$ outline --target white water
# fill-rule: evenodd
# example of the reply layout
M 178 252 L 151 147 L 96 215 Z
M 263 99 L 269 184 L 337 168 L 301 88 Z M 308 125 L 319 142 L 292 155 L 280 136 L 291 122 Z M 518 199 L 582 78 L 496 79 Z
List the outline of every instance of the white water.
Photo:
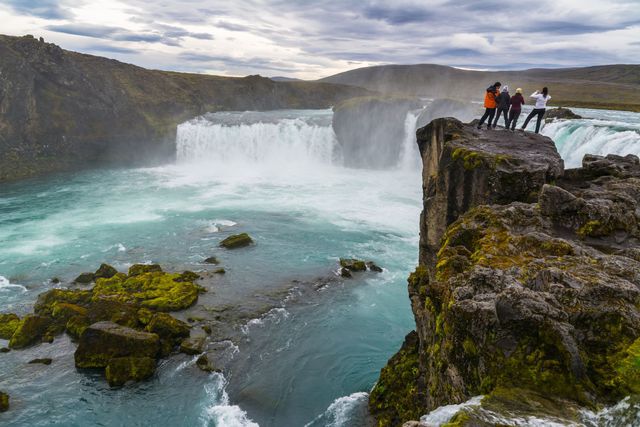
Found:
M 479 406 L 484 396 L 475 396 L 469 400 L 460 404 L 455 404 L 442 406 L 421 417 L 420 422 L 430 427 L 439 427 L 451 420 L 452 417 L 460 411 L 467 408 L 471 408 Z
M 416 141 L 416 131 L 417 121 L 422 110 L 415 110 L 408 113 L 406 117 L 404 126 L 405 134 L 400 155 L 400 168 L 406 170 L 419 169 L 421 166 L 421 161 L 418 148 Z
M 623 155 L 632 154 L 640 156 L 640 114 L 636 113 L 575 109 L 575 111 L 586 118 L 575 120 L 564 120 L 547 123 L 542 130 L 541 133 L 553 139 L 561 156 L 565 161 L 565 167 L 570 168 L 580 167 L 584 154 L 591 154 L 601 155 L 612 154 Z
M 245 168 L 253 165 L 280 170 L 315 168 L 324 165 L 339 164 L 341 159 L 335 135 L 331 126 L 331 110 L 318 111 L 302 112 L 279 111 L 259 113 L 255 112 L 237 113 L 233 112 L 209 114 L 179 125 L 177 131 L 177 158 L 179 163 L 212 164 L 227 164 Z
M 259 427 L 258 424 L 249 419 L 244 411 L 239 406 L 230 404 L 229 396 L 225 390 L 226 380 L 222 374 L 214 373 L 211 376 L 211 383 L 205 386 L 207 394 L 210 398 L 212 403 L 204 409 L 201 417 L 202 427 Z

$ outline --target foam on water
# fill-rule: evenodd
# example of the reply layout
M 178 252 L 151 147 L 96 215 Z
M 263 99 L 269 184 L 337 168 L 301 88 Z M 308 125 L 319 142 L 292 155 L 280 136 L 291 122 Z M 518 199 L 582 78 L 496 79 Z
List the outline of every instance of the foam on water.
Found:
M 19 284 L 15 284 L 11 283 L 8 279 L 3 276 L 0 276 L 0 292 L 13 292 L 17 291 L 22 292 L 26 292 L 27 290 L 25 287 Z
M 363 412 L 366 412 L 367 408 L 369 394 L 365 392 L 357 392 L 347 396 L 341 397 L 332 402 L 325 412 L 310 422 L 305 425 L 305 427 L 354 427 L 363 417 Z
M 461 410 L 468 408 L 471 408 L 479 406 L 484 396 L 476 396 L 463 403 L 442 406 L 421 417 L 420 422 L 430 427 L 439 427 L 444 424 L 445 424 L 456 414 Z
M 211 383 L 205 385 L 205 389 L 210 399 L 211 403 L 205 407 L 201 415 L 202 427 L 259 427 L 258 424 L 249 419 L 246 413 L 239 406 L 230 404 L 229 397 L 225 389 L 227 382 L 223 375 L 219 373 L 211 373 Z
M 405 135 L 400 156 L 400 161 L 399 166 L 401 169 L 408 170 L 414 169 L 419 170 L 421 162 L 416 140 L 416 128 L 418 119 L 422 110 L 415 110 L 408 113 L 405 119 L 404 127 L 405 131 Z

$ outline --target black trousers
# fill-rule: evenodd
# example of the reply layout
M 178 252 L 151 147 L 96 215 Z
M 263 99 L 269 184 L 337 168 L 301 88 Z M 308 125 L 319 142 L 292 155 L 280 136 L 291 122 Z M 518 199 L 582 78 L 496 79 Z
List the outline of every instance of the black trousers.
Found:
M 502 113 L 504 117 L 505 126 L 508 127 L 508 119 L 507 114 L 508 116 L 509 107 L 498 107 L 493 126 L 495 128 L 500 117 Z
M 516 125 L 518 119 L 521 112 L 520 110 L 516 111 L 511 110 L 509 113 L 509 118 L 506 126 L 507 128 L 511 127 L 511 130 L 515 130 Z
M 487 125 L 488 123 L 488 127 L 491 127 L 491 124 L 493 120 L 496 110 L 495 108 L 486 108 L 485 112 L 481 118 L 479 124 L 478 122 L 478 127 L 479 129 L 488 117 Z
M 540 109 L 533 109 L 529 115 L 528 115 L 522 128 L 523 129 L 525 129 L 532 118 L 537 115 L 537 119 L 535 133 L 539 133 L 541 122 L 545 112 L 544 108 Z

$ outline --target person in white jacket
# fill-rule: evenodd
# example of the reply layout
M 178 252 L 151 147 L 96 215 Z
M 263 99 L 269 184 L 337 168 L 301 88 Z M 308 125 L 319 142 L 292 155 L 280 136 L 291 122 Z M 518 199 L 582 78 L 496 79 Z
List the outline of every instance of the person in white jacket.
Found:
M 530 120 L 535 116 L 537 116 L 537 119 L 535 133 L 539 133 L 541 122 L 545 113 L 546 109 L 546 103 L 552 98 L 548 93 L 548 87 L 543 87 L 542 92 L 536 91 L 529 97 L 536 99 L 534 109 L 530 113 L 526 119 L 521 129 L 524 130 L 527 126 Z

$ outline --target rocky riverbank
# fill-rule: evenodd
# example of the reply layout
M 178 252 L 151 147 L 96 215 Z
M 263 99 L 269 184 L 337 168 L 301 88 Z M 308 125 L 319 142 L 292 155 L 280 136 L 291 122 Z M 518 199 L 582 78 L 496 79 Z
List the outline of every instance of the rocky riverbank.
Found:
M 266 110 L 288 108 L 328 108 L 341 100 L 370 93 L 364 89 L 326 83 L 308 82 L 278 82 L 258 76 L 235 78 L 150 70 L 109 59 L 65 50 L 54 44 L 28 36 L 16 37 L 0 35 L 0 182 L 57 172 L 107 165 L 122 166 L 153 163 L 170 159 L 175 155 L 176 124 L 208 112 L 231 110 Z
M 579 415 L 578 407 L 597 409 L 617 402 L 628 395 L 640 392 L 640 258 L 638 254 L 640 186 L 640 160 L 634 156 L 585 156 L 582 169 L 565 170 L 551 139 L 527 133 L 482 132 L 452 119 L 438 119 L 416 132 L 423 162 L 424 207 L 421 219 L 420 264 L 409 280 L 409 292 L 417 330 L 408 335 L 401 350 L 389 361 L 370 397 L 370 409 L 381 426 L 395 426 L 418 418 L 439 406 L 464 402 L 474 396 L 484 395 L 481 405 L 501 413 L 524 413 L 551 417 L 560 414 L 570 419 Z M 486 425 L 481 412 L 462 409 L 452 420 L 453 425 Z

